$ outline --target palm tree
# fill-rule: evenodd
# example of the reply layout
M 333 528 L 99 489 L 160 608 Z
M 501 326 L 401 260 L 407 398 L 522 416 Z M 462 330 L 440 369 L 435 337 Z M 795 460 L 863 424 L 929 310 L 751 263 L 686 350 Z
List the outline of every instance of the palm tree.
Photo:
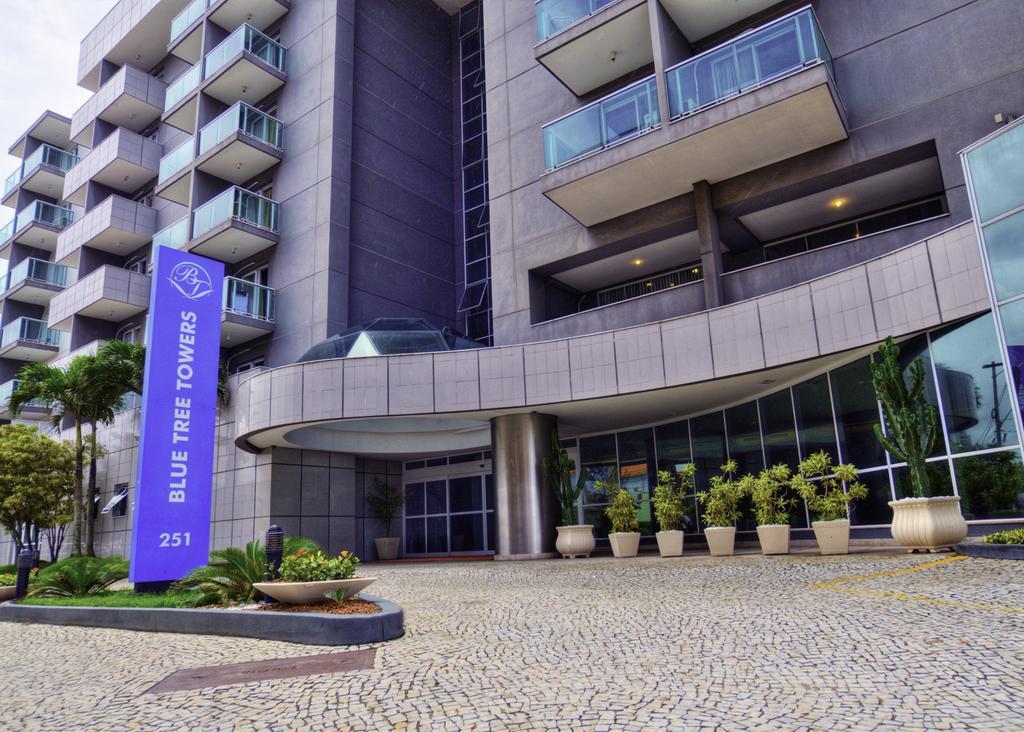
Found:
M 115 380 L 123 381 L 127 386 L 126 390 L 142 395 L 143 391 L 146 347 L 142 345 L 113 340 L 102 344 L 97 351 L 96 356 L 114 376 Z M 218 367 L 217 397 L 220 406 L 228 406 L 231 398 L 228 368 L 222 360 Z
M 89 446 L 89 466 L 88 485 L 85 493 L 84 552 L 87 556 L 95 556 L 95 522 L 94 507 L 98 498 L 97 469 L 98 459 L 102 456 L 103 451 L 97 440 L 98 424 L 111 424 L 116 414 L 123 408 L 125 393 L 130 390 L 132 384 L 131 375 L 126 367 L 121 369 L 113 368 L 98 356 L 88 357 L 90 361 L 86 373 L 88 396 L 83 417 L 90 425 Z

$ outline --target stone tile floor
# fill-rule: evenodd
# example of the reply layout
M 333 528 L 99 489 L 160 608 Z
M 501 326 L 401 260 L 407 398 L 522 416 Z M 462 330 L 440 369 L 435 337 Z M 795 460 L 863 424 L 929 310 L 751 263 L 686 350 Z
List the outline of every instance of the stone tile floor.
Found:
M 1024 562 L 868 553 L 841 557 L 707 557 L 570 560 L 370 566 L 380 578 L 374 593 L 399 601 L 406 610 L 407 635 L 380 646 L 374 670 L 259 682 L 163 694 L 141 694 L 172 671 L 183 668 L 341 650 L 243 639 L 0 623 L 0 692 L 6 729 L 281 729 L 655 729 L 1024 729 Z

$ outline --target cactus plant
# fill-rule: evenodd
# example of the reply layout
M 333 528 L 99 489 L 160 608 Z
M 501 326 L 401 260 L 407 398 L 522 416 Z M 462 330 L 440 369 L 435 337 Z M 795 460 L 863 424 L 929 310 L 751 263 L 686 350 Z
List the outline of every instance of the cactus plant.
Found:
M 577 524 L 577 506 L 579 497 L 585 485 L 583 471 L 573 480 L 572 474 L 576 467 L 575 461 L 571 459 L 559 441 L 557 430 L 552 430 L 552 451 L 553 459 L 544 457 L 543 464 L 544 470 L 551 485 L 556 494 L 560 507 L 563 526 L 570 526 Z
M 938 431 L 937 411 L 925 398 L 926 377 L 922 359 L 917 357 L 909 367 L 910 385 L 905 379 L 899 362 L 900 348 L 890 335 L 879 348 L 880 359 L 871 364 L 872 380 L 877 397 L 882 404 L 886 429 L 880 424 L 874 425 L 874 433 L 881 445 L 896 461 L 907 462 L 914 498 L 930 497 L 930 484 L 927 472 L 926 459 L 933 449 Z

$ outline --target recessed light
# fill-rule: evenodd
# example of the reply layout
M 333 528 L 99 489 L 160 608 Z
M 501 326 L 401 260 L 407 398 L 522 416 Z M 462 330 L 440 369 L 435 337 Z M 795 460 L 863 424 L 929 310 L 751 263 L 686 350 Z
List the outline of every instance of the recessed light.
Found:
M 641 258 L 636 258 L 631 261 L 631 263 L 635 266 L 639 266 L 644 264 L 645 260 Z
M 829 202 L 830 207 L 838 209 L 843 207 L 847 202 L 847 198 L 838 197 Z

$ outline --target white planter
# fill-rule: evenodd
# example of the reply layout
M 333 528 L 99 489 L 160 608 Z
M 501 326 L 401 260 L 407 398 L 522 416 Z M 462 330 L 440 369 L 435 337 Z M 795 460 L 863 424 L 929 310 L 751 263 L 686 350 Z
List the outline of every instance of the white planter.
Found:
M 661 531 L 656 533 L 656 537 L 660 555 L 663 557 L 677 557 L 683 555 L 684 537 L 684 532 L 680 530 L 672 530 L 670 531 Z
M 774 524 L 772 525 L 761 525 L 757 526 L 757 533 L 762 552 L 765 555 L 789 554 L 790 530 L 789 524 Z
M 348 591 L 347 597 L 352 597 L 377 580 L 375 577 L 357 577 L 348 579 L 311 582 L 262 582 L 252 584 L 256 589 L 271 598 L 281 603 L 290 604 L 313 604 L 326 602 L 325 594 L 345 587 Z
M 0 586 L 0 602 L 2 602 L 13 599 L 15 595 L 16 589 L 16 585 L 11 585 L 7 586 Z
M 730 556 L 734 554 L 734 547 L 736 530 L 735 527 L 709 527 L 705 529 L 705 537 L 707 541 L 710 552 L 712 556 Z
M 639 532 L 616 532 L 608 534 L 614 557 L 625 558 L 637 556 L 640 538 L 641 536 Z
M 397 558 L 399 553 L 400 537 L 383 537 L 374 539 L 378 560 L 393 560 Z
M 888 503 L 893 510 L 891 530 L 894 540 L 911 551 L 926 550 L 933 552 L 943 549 L 951 548 L 962 541 L 967 535 L 968 528 L 960 510 L 960 498 L 955 496 L 926 498 L 908 498 Z
M 556 550 L 564 558 L 589 557 L 596 545 L 592 525 L 557 526 Z
M 811 523 L 819 548 L 821 555 L 844 555 L 849 553 L 849 542 L 850 524 L 848 519 L 829 521 L 816 521 Z

